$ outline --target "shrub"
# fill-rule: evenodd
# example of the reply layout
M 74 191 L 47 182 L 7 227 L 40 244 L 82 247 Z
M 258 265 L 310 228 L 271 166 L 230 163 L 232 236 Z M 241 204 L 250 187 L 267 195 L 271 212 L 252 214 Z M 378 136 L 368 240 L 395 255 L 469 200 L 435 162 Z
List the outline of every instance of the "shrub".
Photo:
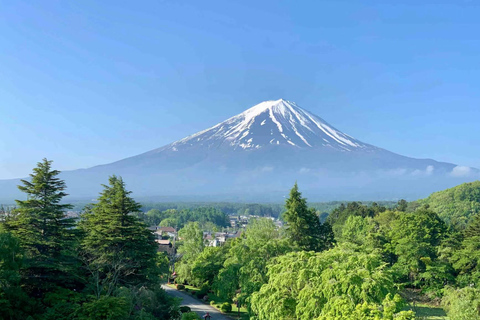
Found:
M 198 299 L 203 299 L 204 298 L 206 294 L 199 291 L 196 296 L 197 296 Z
M 227 313 L 231 312 L 232 311 L 232 307 L 230 303 L 226 302 L 221 305 L 221 311 Z
M 177 290 L 184 290 L 185 288 L 185 286 L 181 284 L 177 284 L 176 286 Z
M 216 302 L 213 300 L 211 300 L 210 303 L 211 306 L 214 306 Z
M 186 313 L 191 312 L 191 308 L 187 306 L 181 306 L 179 309 L 180 312 L 182 313 Z
M 201 318 L 194 312 L 188 312 L 190 313 L 186 313 L 182 314 L 181 320 L 201 320 Z

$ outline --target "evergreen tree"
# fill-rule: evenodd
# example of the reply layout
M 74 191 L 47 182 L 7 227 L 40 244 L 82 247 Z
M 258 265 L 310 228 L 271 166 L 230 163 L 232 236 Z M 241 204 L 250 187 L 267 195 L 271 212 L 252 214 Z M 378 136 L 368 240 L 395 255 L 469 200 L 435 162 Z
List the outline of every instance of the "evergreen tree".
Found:
M 286 232 L 293 244 L 304 250 L 322 251 L 330 247 L 333 241 L 333 235 L 331 227 L 328 224 L 322 225 L 314 209 L 309 209 L 307 205 L 306 199 L 302 197 L 301 193 L 299 192 L 297 182 L 291 190 L 289 198 L 286 201 L 286 211 L 283 215 L 283 219 L 287 224 Z
M 66 187 L 65 182 L 57 177 L 60 172 L 51 168 L 52 161 L 44 159 L 33 170 L 30 181 L 21 179 L 22 184 L 18 188 L 27 194 L 27 200 L 16 200 L 17 207 L 12 214 L 6 217 L 5 225 L 20 241 L 21 246 L 25 252 L 26 260 L 25 267 L 22 271 L 26 286 L 28 291 L 35 291 L 35 295 L 40 295 L 52 289 L 58 285 L 62 286 L 72 281 L 71 273 L 75 265 L 73 260 L 75 233 L 73 219 L 67 217 L 66 210 L 73 207 L 69 204 L 61 204 L 62 199 L 67 195 L 64 191 Z
M 124 182 L 120 177 L 112 176 L 109 180 L 109 185 L 104 185 L 104 189 L 101 193 L 97 203 L 90 206 L 82 216 L 80 227 L 84 234 L 84 238 L 81 244 L 85 265 L 89 273 L 93 290 L 98 298 L 102 295 L 111 295 L 118 286 L 134 286 L 147 284 L 155 278 L 152 274 L 155 268 L 157 246 L 152 233 L 146 227 L 133 213 L 138 212 L 141 206 L 130 197 L 131 192 L 126 190 Z

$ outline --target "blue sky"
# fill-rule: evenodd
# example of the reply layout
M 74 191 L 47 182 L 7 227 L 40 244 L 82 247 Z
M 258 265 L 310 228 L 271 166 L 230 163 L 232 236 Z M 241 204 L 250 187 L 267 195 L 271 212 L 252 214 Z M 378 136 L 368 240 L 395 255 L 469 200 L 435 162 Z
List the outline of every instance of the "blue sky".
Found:
M 210 1 L 163 0 L 147 1 L 0 1 L 0 179 L 26 176 L 40 159 L 46 157 L 55 161 L 55 167 L 63 170 L 87 167 L 110 162 L 151 150 L 213 125 L 261 101 L 282 98 L 293 101 L 359 140 L 405 155 L 480 167 L 480 89 L 480 3 L 476 1 Z

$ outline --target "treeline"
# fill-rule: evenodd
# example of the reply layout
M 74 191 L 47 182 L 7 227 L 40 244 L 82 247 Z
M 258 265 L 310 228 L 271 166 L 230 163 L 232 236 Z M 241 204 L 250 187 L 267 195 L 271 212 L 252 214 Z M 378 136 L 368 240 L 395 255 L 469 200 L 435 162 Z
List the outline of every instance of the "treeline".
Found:
M 151 209 L 145 213 L 141 212 L 137 213 L 137 216 L 150 226 L 173 227 L 179 229 L 184 227 L 186 223 L 196 221 L 206 230 L 219 230 L 230 225 L 228 216 L 223 212 L 218 209 L 211 207 L 200 207 L 193 209 L 184 209 L 180 210 L 174 209 L 168 209 L 164 211 L 160 211 L 159 209 Z
M 251 319 L 265 320 L 288 319 L 414 319 L 414 312 L 405 310 L 407 292 L 419 292 L 428 298 L 441 302 L 450 319 L 480 319 L 480 214 L 473 214 L 464 228 L 446 222 L 427 205 L 412 204 L 402 200 L 394 207 L 372 203 L 368 205 L 356 202 L 341 204 L 321 224 L 317 209 L 308 207 L 295 185 L 286 201 L 284 217 L 285 226 L 279 229 L 268 219 L 257 219 L 250 224 L 240 238 L 229 240 L 223 247 L 205 247 L 199 223 L 188 223 L 180 232 L 184 244 L 178 250 L 183 256 L 176 266 L 178 283 L 188 283 L 202 288 L 201 292 L 214 295 L 228 301 L 236 301 L 247 307 Z
M 23 180 L 18 188 L 26 194 L 26 200 L 18 200 L 14 210 L 3 210 L 0 225 L 0 319 L 37 319 L 41 320 L 78 319 L 179 319 L 178 303 L 167 296 L 160 286 L 162 275 L 168 271 L 168 261 L 165 256 L 157 253 L 157 245 L 153 235 L 133 213 L 140 211 L 140 205 L 132 199 L 121 178 L 112 175 L 95 203 L 86 207 L 78 221 L 66 216 L 66 212 L 72 205 L 61 202 L 65 196 L 66 184 L 58 178 L 59 171 L 51 169 L 51 161 L 44 159 L 34 170 L 29 181 Z

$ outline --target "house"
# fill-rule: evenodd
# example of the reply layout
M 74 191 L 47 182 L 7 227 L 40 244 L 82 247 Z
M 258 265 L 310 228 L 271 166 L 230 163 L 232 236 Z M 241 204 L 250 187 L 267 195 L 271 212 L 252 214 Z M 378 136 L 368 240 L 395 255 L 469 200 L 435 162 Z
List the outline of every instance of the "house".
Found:
M 157 238 L 161 239 L 162 237 L 166 237 L 173 238 L 177 237 L 177 231 L 172 227 L 157 227 L 157 230 L 154 232 L 157 234 Z
M 167 252 L 168 255 L 174 254 L 174 249 L 173 244 L 169 241 L 171 240 L 163 240 L 157 239 L 156 241 L 158 245 L 158 251 L 161 252 Z

